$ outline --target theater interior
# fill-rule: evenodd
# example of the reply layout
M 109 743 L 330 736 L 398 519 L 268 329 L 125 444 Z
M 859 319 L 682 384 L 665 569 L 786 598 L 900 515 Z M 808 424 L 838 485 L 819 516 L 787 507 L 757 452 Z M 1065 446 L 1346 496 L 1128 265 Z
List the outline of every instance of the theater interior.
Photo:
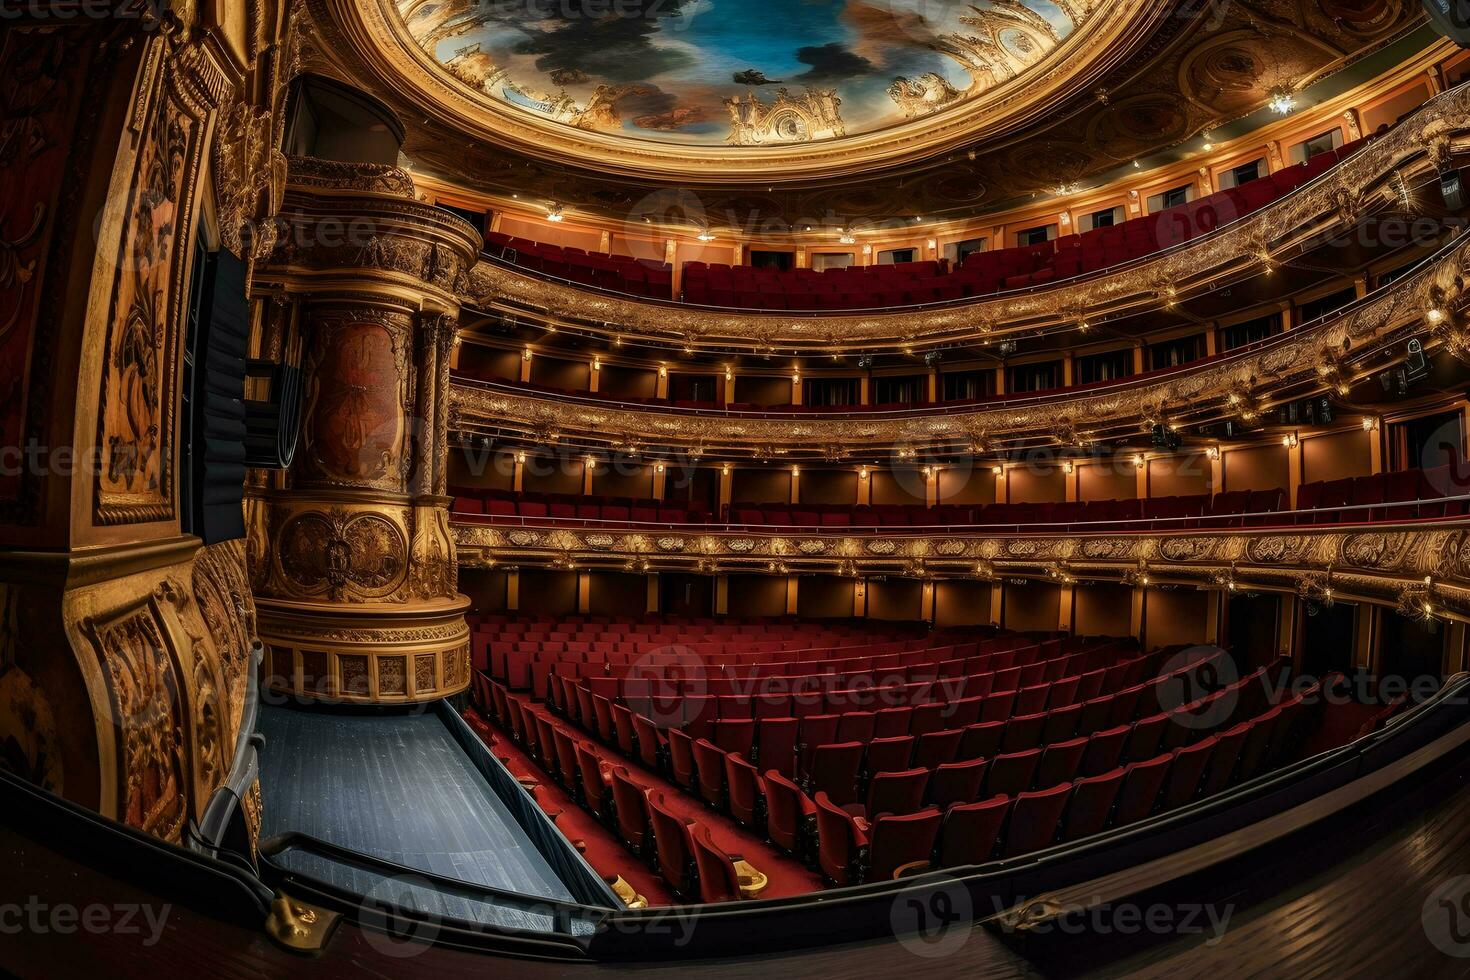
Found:
M 702 976 L 1465 976 L 1470 964 L 1470 196 L 1470 28 L 1434 0 L 251 0 L 0 0 L 0 975 L 577 977 L 688 969 Z

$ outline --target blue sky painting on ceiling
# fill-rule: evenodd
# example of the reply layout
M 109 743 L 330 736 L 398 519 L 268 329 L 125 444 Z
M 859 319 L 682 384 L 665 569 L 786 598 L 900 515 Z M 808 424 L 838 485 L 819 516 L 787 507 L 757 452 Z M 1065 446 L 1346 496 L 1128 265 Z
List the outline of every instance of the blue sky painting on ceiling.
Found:
M 713 145 L 803 142 L 861 134 L 942 111 L 1022 74 L 1064 40 L 1091 8 L 1089 0 L 764 0 L 396 0 L 410 35 L 442 66 L 482 94 L 579 128 L 670 142 Z

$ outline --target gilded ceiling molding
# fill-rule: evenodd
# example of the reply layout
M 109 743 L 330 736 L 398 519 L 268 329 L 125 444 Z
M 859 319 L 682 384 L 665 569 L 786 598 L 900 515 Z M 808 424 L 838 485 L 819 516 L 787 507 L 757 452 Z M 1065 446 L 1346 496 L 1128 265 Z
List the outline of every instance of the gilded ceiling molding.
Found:
M 632 409 L 562 399 L 549 395 L 456 383 L 451 391 L 452 430 L 492 429 L 521 431 L 544 442 L 579 433 L 614 447 L 665 445 L 708 451 L 723 449 L 763 452 L 769 449 L 826 453 L 829 447 L 846 447 L 854 454 L 880 447 L 904 447 L 917 452 L 933 446 L 976 449 L 1004 440 L 1040 439 L 1045 446 L 1058 443 L 1057 432 L 1075 433 L 1084 441 L 1096 439 L 1108 427 L 1130 431 L 1207 412 L 1243 416 L 1257 414 L 1301 384 L 1319 388 L 1333 376 L 1340 382 L 1356 356 L 1370 354 L 1398 332 L 1422 324 L 1426 311 L 1462 291 L 1456 284 L 1470 271 L 1470 238 L 1463 237 L 1417 271 L 1394 283 L 1392 288 L 1314 326 L 1286 332 L 1265 346 L 1173 374 L 1162 380 L 1123 386 L 1100 394 L 1033 396 L 949 411 L 872 418 L 859 413 L 846 416 L 704 414 L 658 407 Z
M 471 272 L 464 302 L 470 307 L 528 314 L 601 332 L 695 347 L 745 347 L 757 350 L 866 350 L 983 341 L 1050 328 L 1071 328 L 1084 318 L 1099 322 L 1119 313 L 1155 309 L 1219 287 L 1225 279 L 1260 273 L 1288 250 L 1317 234 L 1354 225 L 1371 213 L 1401 203 L 1402 188 L 1421 174 L 1443 168 L 1469 145 L 1470 86 L 1461 85 L 1433 99 L 1409 119 L 1310 185 L 1232 224 L 1233 216 L 1221 214 L 1221 231 L 1141 262 L 1055 287 L 949 305 L 888 313 L 806 315 L 725 312 L 681 304 L 649 302 L 558 283 L 500 264 L 481 260 Z
M 382 90 L 392 91 L 416 105 L 420 110 L 496 147 L 563 164 L 575 162 L 599 172 L 629 176 L 673 178 L 684 182 L 779 181 L 859 173 L 902 159 L 943 152 L 998 135 L 1045 116 L 1066 95 L 1082 91 L 1150 43 L 1157 29 L 1174 15 L 1175 4 L 1128 0 L 1096 6 L 1082 23 L 1034 69 L 949 109 L 863 135 L 795 145 L 702 147 L 627 138 L 572 127 L 505 102 L 485 98 L 433 60 L 410 35 L 391 0 L 314 0 L 313 7 L 327 50 L 345 49 Z
M 775 533 L 677 530 L 636 531 L 512 527 L 481 523 L 454 523 L 453 528 L 463 569 L 540 568 L 781 574 L 892 575 L 921 578 L 992 581 L 1007 578 L 1125 582 L 1140 587 L 1166 586 L 1295 592 L 1320 603 L 1345 598 L 1397 606 L 1406 594 L 1433 606 L 1436 615 L 1470 622 L 1470 521 L 1379 527 L 1190 531 L 1177 534 L 995 535 L 960 529 L 940 536 Z

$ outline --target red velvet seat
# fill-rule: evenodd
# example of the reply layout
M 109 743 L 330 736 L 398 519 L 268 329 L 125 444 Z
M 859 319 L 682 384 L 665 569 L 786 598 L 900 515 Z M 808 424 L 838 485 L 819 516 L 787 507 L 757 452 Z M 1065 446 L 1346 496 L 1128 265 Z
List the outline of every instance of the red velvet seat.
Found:
M 1153 758 L 1157 754 L 1165 725 L 1170 724 L 1170 715 L 1161 712 L 1141 719 L 1134 723 L 1125 742 L 1122 758 L 1123 762 L 1135 762 Z
M 820 747 L 837 743 L 836 732 L 841 719 L 839 714 L 813 714 L 802 718 L 800 723 L 799 772 L 809 776 L 815 763 L 815 753 Z M 798 704 L 798 711 L 803 706 Z
M 962 737 L 958 754 L 959 759 L 991 758 L 999 752 L 1005 729 L 1005 723 L 1000 721 L 975 723 L 967 726 Z
M 724 756 L 725 778 L 728 795 L 728 811 L 733 818 L 743 826 L 762 832 L 765 828 L 761 826 L 764 806 L 764 794 L 762 781 L 756 768 L 738 753 L 728 753 Z
M 675 785 L 682 789 L 695 790 L 697 785 L 694 740 L 680 729 L 668 729 L 667 736 L 670 776 Z
M 826 794 L 835 804 L 844 805 L 857 801 L 857 778 L 863 756 L 864 746 L 856 742 L 820 746 L 815 749 L 809 779 L 810 792 Z
M 661 793 L 651 793 L 646 797 L 657 858 L 658 872 L 676 895 L 689 896 L 691 886 L 694 882 L 694 858 L 689 828 L 693 821 L 679 817 L 669 810 Z
M 918 738 L 915 748 L 913 766 L 925 769 L 932 769 L 955 760 L 963 734 L 961 728 L 941 731 L 931 732 Z
M 927 865 L 932 859 L 936 840 L 943 815 L 937 807 L 906 815 L 879 816 L 873 823 L 868 850 L 866 881 L 891 881 L 901 869 L 920 863 Z
M 1081 773 L 1085 776 L 1095 776 L 1109 771 L 1118 766 L 1122 756 L 1123 746 L 1131 730 L 1131 726 L 1122 725 L 1096 732 L 1089 737 L 1088 746 L 1083 759 Z
M 1047 718 L 1045 712 L 1014 716 L 1007 723 L 1004 739 L 1001 747 L 1003 751 L 1014 752 L 1034 748 L 1040 745 Z
M 867 836 L 854 817 L 827 797 L 825 793 L 818 792 L 814 799 L 818 844 L 818 864 L 826 879 L 839 886 L 854 883 L 858 880 L 860 863 L 868 841 Z
M 648 718 L 640 714 L 634 714 L 633 723 L 636 738 L 637 758 L 646 767 L 656 772 L 661 771 L 664 767 L 664 759 L 666 744 L 666 739 Z
M 580 742 L 575 745 L 576 757 L 584 806 L 600 819 L 606 821 L 610 813 L 611 790 L 601 767 L 601 760 L 589 745 Z
M 1069 740 L 1048 744 L 1043 748 L 1035 782 L 1039 787 L 1048 787 L 1077 779 L 1081 774 L 1083 761 L 1089 742 L 1088 737 L 1079 737 Z
M 1125 770 L 1120 767 L 1107 772 L 1077 780 L 1072 785 L 1072 795 L 1063 825 L 1061 837 L 1062 841 L 1071 841 L 1091 836 L 1102 831 L 1106 826 L 1126 774 Z
M 1078 732 L 1078 725 L 1083 709 L 1083 704 L 1071 704 L 1066 706 L 1055 708 L 1047 712 L 1039 743 L 1045 745 L 1070 739 Z
M 871 821 L 881 814 L 907 814 L 916 812 L 922 808 L 930 777 L 930 770 L 926 768 L 916 768 L 911 770 L 879 773 L 869 783 L 866 806 L 857 813 Z
M 1025 751 L 998 755 L 991 759 L 986 780 L 985 794 L 1015 796 L 1031 788 L 1036 770 L 1042 754 L 1040 748 Z
M 1276 723 L 1281 714 L 1280 708 L 1274 708 L 1254 719 L 1241 749 L 1235 779 L 1241 782 L 1249 780 L 1260 774 L 1272 740 L 1275 734 Z
M 797 777 L 797 744 L 799 721 L 793 717 L 772 717 L 761 719 L 758 723 L 759 740 L 757 758 L 762 769 L 778 771 L 789 780 Z
M 553 727 L 553 741 L 557 763 L 557 769 L 561 783 L 575 800 L 581 800 L 581 779 L 574 739 L 570 733 L 559 727 Z
M 703 903 L 715 903 L 740 900 L 743 896 L 740 891 L 739 877 L 733 862 L 742 859 L 737 855 L 729 855 L 717 846 L 712 838 L 708 827 L 696 824 L 691 828 L 690 837 L 698 875 L 700 898 Z
M 651 837 L 650 824 L 645 789 L 634 782 L 625 767 L 617 766 L 610 770 L 610 783 L 618 833 L 625 845 L 636 854 L 643 855 Z
M 1163 789 L 1160 804 L 1161 808 L 1166 810 L 1185 805 L 1193 801 L 1199 790 L 1207 766 L 1218 742 L 1218 738 L 1212 735 L 1194 744 L 1174 751 L 1167 781 Z
M 869 775 L 904 770 L 910 767 L 915 740 L 912 736 L 874 739 L 868 743 L 863 770 Z
M 934 771 L 930 781 L 926 801 L 945 809 L 955 804 L 969 803 L 978 799 L 989 762 L 981 757 L 969 760 L 939 765 Z
M 756 725 L 753 719 L 745 718 L 721 718 L 714 723 L 714 742 L 722 751 L 739 753 L 748 758 L 752 753 L 755 742 Z
M 995 850 L 1000 831 L 1012 805 L 1011 797 L 999 795 L 984 801 L 953 806 L 945 812 L 938 851 L 938 863 L 941 868 L 961 867 L 985 863 Z
M 712 743 L 705 739 L 698 739 L 693 742 L 693 751 L 696 773 L 696 788 L 701 799 L 709 805 L 717 809 L 723 808 L 725 800 L 725 753 Z
M 1058 835 L 1061 817 L 1072 790 L 1071 784 L 1067 783 L 1034 792 L 1022 792 L 1016 796 L 1001 854 L 1004 857 L 1012 857 L 1042 849 L 1050 845 Z
M 764 786 L 767 809 L 767 834 L 779 848 L 794 854 L 803 851 L 814 829 L 816 806 L 798 786 L 773 768 L 765 773 Z
M 1115 825 L 1121 826 L 1144 819 L 1152 813 L 1156 804 L 1172 763 L 1172 755 L 1164 754 L 1149 760 L 1131 763 L 1125 767 L 1125 775 L 1113 817 Z

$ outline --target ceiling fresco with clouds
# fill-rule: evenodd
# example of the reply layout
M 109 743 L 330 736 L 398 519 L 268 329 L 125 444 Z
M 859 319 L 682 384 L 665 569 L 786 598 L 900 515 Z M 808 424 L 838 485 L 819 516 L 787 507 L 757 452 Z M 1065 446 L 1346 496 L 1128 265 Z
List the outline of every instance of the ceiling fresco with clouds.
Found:
M 970 4 L 943 0 L 397 0 L 398 12 L 408 33 L 437 63 L 483 98 L 508 104 L 568 126 L 620 136 L 695 146 L 755 146 L 808 143 L 864 134 L 960 108 L 969 100 L 1015 80 L 1048 58 L 1087 18 L 1094 0 L 975 0 Z

